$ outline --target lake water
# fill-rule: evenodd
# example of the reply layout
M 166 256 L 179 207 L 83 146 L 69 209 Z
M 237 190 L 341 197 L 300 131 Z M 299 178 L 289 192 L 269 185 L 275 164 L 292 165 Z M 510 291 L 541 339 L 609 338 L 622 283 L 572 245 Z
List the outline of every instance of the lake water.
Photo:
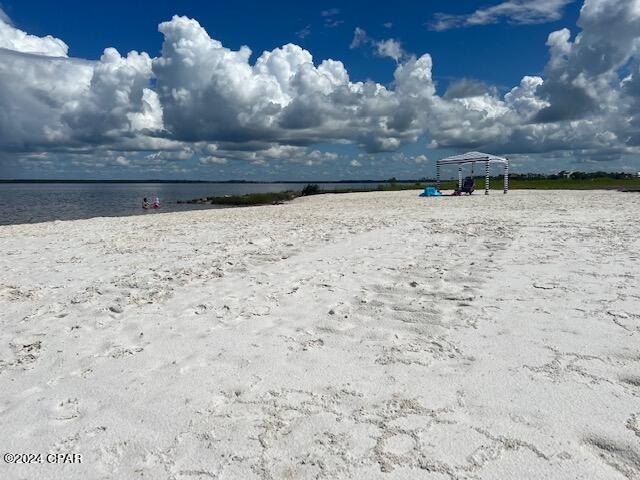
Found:
M 190 183 L 128 183 L 124 184 L 76 183 L 69 184 L 53 183 L 17 184 L 0 184 L 0 225 L 32 223 L 56 220 L 67 220 L 108 216 L 125 216 L 213 208 L 221 208 L 216 206 L 177 204 L 177 200 L 188 200 L 201 197 L 294 190 L 301 190 L 306 184 L 270 184 Z M 365 187 L 375 187 L 377 184 L 334 184 L 320 183 L 320 188 L 333 189 L 343 189 Z M 145 210 L 141 208 L 142 198 L 147 197 L 151 203 L 157 194 L 160 199 L 162 207 L 158 210 Z

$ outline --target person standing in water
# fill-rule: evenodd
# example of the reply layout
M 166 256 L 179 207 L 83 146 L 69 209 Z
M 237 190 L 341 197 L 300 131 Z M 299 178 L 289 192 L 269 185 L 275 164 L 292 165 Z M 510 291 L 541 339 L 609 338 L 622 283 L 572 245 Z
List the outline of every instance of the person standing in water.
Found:
M 154 202 L 153 207 L 156 209 L 160 208 L 160 202 L 159 197 L 156 196 Z
M 143 198 L 142 208 L 144 209 L 148 209 L 149 207 L 149 203 L 146 197 Z

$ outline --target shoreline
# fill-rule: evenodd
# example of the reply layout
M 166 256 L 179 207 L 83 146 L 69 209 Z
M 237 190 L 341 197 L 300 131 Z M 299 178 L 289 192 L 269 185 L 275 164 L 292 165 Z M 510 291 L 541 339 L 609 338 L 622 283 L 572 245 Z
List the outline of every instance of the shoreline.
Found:
M 178 211 L 151 211 L 143 212 L 127 215 L 99 216 L 82 218 L 64 219 L 57 219 L 30 223 L 0 224 L 0 229 L 4 227 L 9 227 L 69 222 L 93 220 L 100 219 L 123 219 L 145 217 L 153 215 L 182 214 L 213 210 L 230 210 L 238 208 L 255 207 L 265 207 L 286 205 L 296 200 L 295 198 L 290 201 L 274 204 L 238 205 L 203 204 L 183 202 L 177 204 L 186 205 L 196 205 L 201 208 L 188 208 Z M 513 189 L 510 187 L 508 195 L 512 194 L 512 192 L 538 192 L 545 194 L 567 192 L 601 192 L 636 193 L 640 191 L 634 189 L 624 190 L 616 188 L 583 189 Z M 340 195 L 374 193 L 396 192 L 403 191 L 418 192 L 423 188 L 395 190 L 379 190 L 336 192 L 324 192 L 309 196 L 324 195 Z M 478 189 L 473 195 L 469 196 L 468 195 L 456 196 L 456 198 L 474 198 L 479 196 L 485 197 L 484 193 L 482 189 Z M 490 189 L 490 196 L 495 195 L 503 196 L 502 189 Z M 455 197 L 448 193 L 443 193 L 443 197 Z M 425 198 L 424 201 L 434 201 Z M 444 192 L 449 192 L 449 190 L 444 190 Z M 414 196 L 418 197 L 418 193 Z

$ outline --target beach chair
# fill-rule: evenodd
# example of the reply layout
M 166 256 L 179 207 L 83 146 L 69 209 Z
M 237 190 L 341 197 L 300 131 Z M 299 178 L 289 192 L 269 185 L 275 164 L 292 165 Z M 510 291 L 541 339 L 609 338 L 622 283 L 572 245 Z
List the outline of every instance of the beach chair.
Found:
M 473 178 L 471 177 L 468 177 L 464 180 L 460 193 L 463 193 L 472 194 L 475 189 L 475 182 Z

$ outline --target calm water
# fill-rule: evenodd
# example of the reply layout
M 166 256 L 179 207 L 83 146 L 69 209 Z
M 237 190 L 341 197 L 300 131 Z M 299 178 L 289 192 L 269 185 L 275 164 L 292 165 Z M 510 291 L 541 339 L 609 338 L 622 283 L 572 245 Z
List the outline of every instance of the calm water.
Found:
M 56 220 L 67 220 L 105 216 L 122 216 L 202 209 L 220 207 L 210 206 L 177 204 L 177 201 L 210 196 L 281 191 L 302 189 L 306 184 L 197 184 L 163 183 L 107 184 L 48 184 L 0 184 L 0 225 L 32 223 Z M 151 203 L 156 195 L 161 199 L 161 210 L 141 210 L 142 199 L 146 196 Z M 365 186 L 375 187 L 375 184 L 320 184 L 321 188 L 333 189 L 354 188 Z

